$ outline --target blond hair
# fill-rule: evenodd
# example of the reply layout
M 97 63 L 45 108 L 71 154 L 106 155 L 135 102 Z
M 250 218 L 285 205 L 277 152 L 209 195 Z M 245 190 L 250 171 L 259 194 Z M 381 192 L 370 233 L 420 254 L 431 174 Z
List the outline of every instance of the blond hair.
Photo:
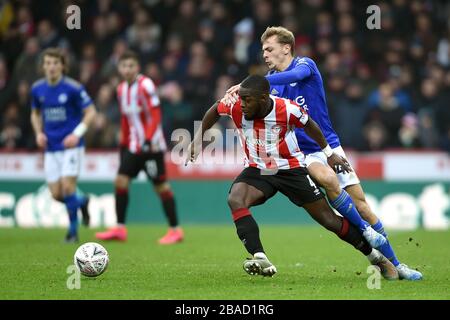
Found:
M 261 38 L 261 43 L 263 43 L 269 38 L 273 36 L 277 36 L 277 41 L 281 44 L 286 44 L 290 45 L 291 49 L 291 54 L 294 55 L 295 39 L 295 38 L 292 32 L 285 28 L 281 26 L 277 26 L 275 27 L 268 27 L 262 35 Z

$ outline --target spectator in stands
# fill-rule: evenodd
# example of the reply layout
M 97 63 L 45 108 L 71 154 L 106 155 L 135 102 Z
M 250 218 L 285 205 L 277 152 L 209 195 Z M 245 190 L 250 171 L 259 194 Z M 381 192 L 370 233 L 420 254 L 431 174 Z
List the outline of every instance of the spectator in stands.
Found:
M 9 98 L 9 92 L 8 88 L 9 80 L 9 74 L 7 65 L 5 59 L 0 54 L 0 116 L 3 111 L 2 105 L 3 106 L 4 106 Z
M 96 97 L 95 102 L 97 109 L 97 114 L 93 122 L 89 128 L 85 136 L 85 139 L 87 147 L 96 148 L 113 148 L 118 146 L 118 136 L 119 128 L 118 124 L 120 121 L 120 111 L 116 100 L 114 97 L 115 92 L 109 84 L 103 84 L 100 88 Z
M 363 95 L 363 88 L 361 84 L 357 79 L 352 79 L 347 85 L 345 89 L 345 94 L 342 98 L 341 102 L 333 114 L 333 124 L 337 132 L 339 132 L 340 141 L 343 146 L 355 149 L 361 148 L 363 143 L 363 138 L 361 134 L 361 129 L 363 125 L 364 119 L 367 112 L 365 99 Z
M 404 116 L 405 112 L 400 106 L 398 99 L 394 94 L 394 90 L 391 84 L 386 82 L 379 86 L 378 92 L 379 94 L 379 98 L 377 102 L 367 113 L 365 122 L 369 129 L 373 131 L 374 129 L 382 131 L 384 138 L 383 143 L 385 147 L 395 148 L 400 147 L 400 143 L 398 133 L 401 126 L 402 117 Z
M 19 149 L 24 147 L 23 142 L 24 135 L 21 129 L 20 122 L 21 120 L 19 108 L 17 104 L 11 101 L 5 109 L 4 116 L 1 122 L 0 139 L 0 148 L 4 148 L 11 151 L 15 149 Z
M 164 133 L 167 138 L 169 145 L 174 143 L 170 139 L 172 132 L 177 129 L 182 128 L 189 130 L 192 135 L 194 130 L 192 121 L 193 113 L 193 108 L 184 98 L 184 94 L 183 89 L 180 84 L 174 81 L 171 81 L 160 87 L 160 96 L 162 100 L 163 116 L 163 127 L 165 131 Z

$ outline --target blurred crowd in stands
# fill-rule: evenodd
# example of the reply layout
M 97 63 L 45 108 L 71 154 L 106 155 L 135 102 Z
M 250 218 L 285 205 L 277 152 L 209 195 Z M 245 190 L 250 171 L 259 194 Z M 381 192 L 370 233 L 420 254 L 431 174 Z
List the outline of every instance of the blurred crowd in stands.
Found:
M 140 55 L 143 73 L 151 77 L 158 86 L 162 104 L 164 130 L 169 144 L 172 131 L 178 128 L 194 129 L 193 120 L 200 120 L 204 112 L 232 85 L 238 83 L 249 73 L 266 73 L 267 69 L 262 59 L 259 38 L 267 26 L 282 25 L 293 31 L 296 37 L 296 53 L 315 60 L 323 76 L 330 115 L 345 148 L 361 151 L 375 151 L 391 149 L 438 149 L 450 151 L 450 2 L 443 0 L 352 1 L 348 0 L 141 0 L 93 0 L 67 1 L 45 0 L 2 0 L 0 6 L 0 150 L 36 149 L 30 122 L 30 85 L 40 77 L 39 64 L 40 53 L 46 48 L 56 46 L 64 49 L 70 60 L 70 75 L 85 85 L 98 110 L 98 116 L 86 136 L 87 148 L 113 148 L 117 146 L 120 116 L 114 90 L 119 81 L 116 70 L 118 58 L 129 47 Z M 66 25 L 66 8 L 73 3 L 81 7 L 81 30 L 69 30 Z M 381 30 L 369 30 L 366 25 L 369 14 L 365 12 L 369 4 L 377 4 L 381 10 Z M 226 119 L 220 122 L 222 128 L 233 127 Z

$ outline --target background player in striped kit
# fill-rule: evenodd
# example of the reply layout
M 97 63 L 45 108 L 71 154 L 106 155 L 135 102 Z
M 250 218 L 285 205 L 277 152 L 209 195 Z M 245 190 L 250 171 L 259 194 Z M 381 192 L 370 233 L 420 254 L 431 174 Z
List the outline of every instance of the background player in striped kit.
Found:
M 154 188 L 161 200 L 163 208 L 169 224 L 169 229 L 165 236 L 159 239 L 159 244 L 172 244 L 182 241 L 184 236 L 182 230 L 178 225 L 174 196 L 170 186 L 166 179 L 166 170 L 164 160 L 164 154 L 167 148 L 162 129 L 161 118 L 160 101 L 156 91 L 156 87 L 151 79 L 139 73 L 140 69 L 138 57 L 133 51 L 127 51 L 119 59 L 119 72 L 123 80 L 117 87 L 117 97 L 119 102 L 121 114 L 120 165 L 115 182 L 116 211 L 118 226 L 96 234 L 97 238 L 103 240 L 118 240 L 125 241 L 127 237 L 127 230 L 125 226 L 126 214 L 129 199 L 128 192 L 131 179 L 135 178 L 140 171 L 144 170 L 148 178 L 153 182 Z

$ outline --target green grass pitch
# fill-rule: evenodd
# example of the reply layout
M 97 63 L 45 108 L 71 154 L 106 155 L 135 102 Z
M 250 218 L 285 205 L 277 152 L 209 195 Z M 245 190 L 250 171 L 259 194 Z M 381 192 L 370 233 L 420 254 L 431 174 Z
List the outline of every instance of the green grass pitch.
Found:
M 222 300 L 237 299 L 283 299 L 287 300 L 300 299 L 449 299 L 450 257 L 450 232 L 428 232 L 423 230 L 398 232 L 390 232 L 390 238 L 399 259 L 423 272 L 425 280 L 418 282 L 381 280 L 380 289 L 368 289 L 367 259 L 353 248 L 319 226 L 288 226 L 260 225 L 261 236 L 268 256 L 278 269 L 278 273 L 272 278 L 254 277 L 247 275 L 242 268 L 242 262 L 248 255 L 235 234 L 234 224 L 226 225 L 198 225 L 185 227 L 186 242 L 172 246 L 158 246 L 155 240 L 165 232 L 165 227 L 152 225 L 134 225 L 129 227 L 129 239 L 127 243 L 101 242 L 108 250 L 110 257 L 109 267 L 104 274 L 96 278 L 81 277 L 81 289 L 68 290 L 66 283 L 70 275 L 66 273 L 67 267 L 73 263 L 73 255 L 78 245 L 61 243 L 65 232 L 61 229 L 0 229 L 0 299 L 218 299 Z M 81 242 L 94 241 L 94 229 L 80 229 Z

